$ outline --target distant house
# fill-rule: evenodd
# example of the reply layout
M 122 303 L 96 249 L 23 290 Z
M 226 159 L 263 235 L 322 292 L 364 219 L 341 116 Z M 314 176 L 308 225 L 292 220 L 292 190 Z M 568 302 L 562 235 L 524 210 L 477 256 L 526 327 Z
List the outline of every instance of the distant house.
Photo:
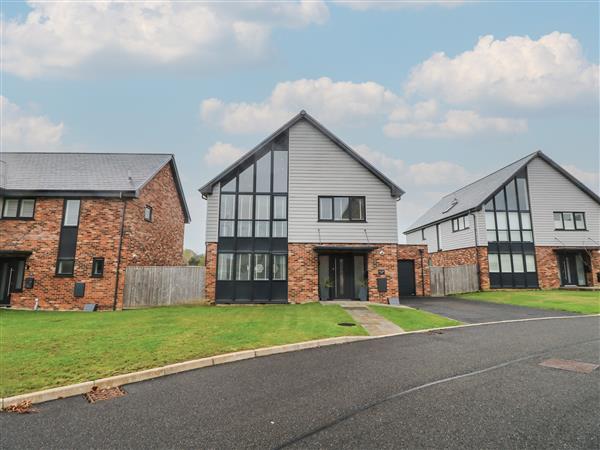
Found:
M 1 153 L 0 159 L 0 303 L 15 307 L 32 308 L 37 304 L 44 309 L 81 309 L 85 303 L 97 303 L 101 309 L 122 308 L 125 268 L 134 265 L 182 265 L 184 226 L 190 219 L 173 155 L 167 154 L 45 153 Z
M 557 288 L 561 286 L 583 286 L 600 285 L 600 197 L 542 152 L 535 152 L 495 172 L 444 197 L 421 217 L 405 232 L 408 244 L 427 244 L 434 266 L 453 266 L 467 264 L 478 264 L 480 271 L 480 284 L 482 288 Z
M 268 303 L 303 302 L 334 299 L 365 300 L 387 303 L 390 298 L 402 295 L 422 295 L 429 292 L 426 246 L 398 245 L 397 204 L 404 191 L 307 113 L 302 111 L 243 157 L 199 189 L 207 202 L 206 241 L 206 273 L 207 297 L 219 303 Z

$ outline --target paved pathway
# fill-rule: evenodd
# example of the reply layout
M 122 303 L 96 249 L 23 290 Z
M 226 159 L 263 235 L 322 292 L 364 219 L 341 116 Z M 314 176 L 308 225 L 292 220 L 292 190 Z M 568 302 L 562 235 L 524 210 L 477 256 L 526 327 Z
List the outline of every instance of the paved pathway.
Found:
M 532 318 L 566 316 L 575 316 L 579 314 L 560 311 L 536 309 L 527 307 L 470 300 L 453 297 L 412 297 L 408 298 L 401 298 L 400 303 L 407 306 L 427 311 L 466 323 L 479 323 L 495 321 L 519 319 Z
M 342 305 L 342 308 L 347 312 L 372 336 L 377 336 L 404 332 L 404 330 L 395 324 L 369 309 L 366 305 L 356 304 L 358 305 Z
M 0 448 L 84 448 L 271 449 L 283 447 L 352 449 L 431 448 L 467 449 L 546 448 L 600 448 L 600 369 L 589 373 L 578 373 L 541 366 L 542 361 L 555 358 L 598 364 L 600 319 L 596 316 L 478 326 L 445 330 L 441 333 L 406 334 L 393 337 L 282 354 L 221 365 L 125 386 L 126 396 L 89 405 L 82 396 L 35 405 L 39 413 L 20 415 L 0 412 Z

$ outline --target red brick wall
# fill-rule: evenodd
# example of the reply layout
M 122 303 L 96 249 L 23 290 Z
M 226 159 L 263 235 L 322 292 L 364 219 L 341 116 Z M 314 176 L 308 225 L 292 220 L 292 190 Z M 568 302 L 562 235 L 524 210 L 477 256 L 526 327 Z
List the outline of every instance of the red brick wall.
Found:
M 536 246 L 535 248 L 537 269 L 539 286 L 543 289 L 552 289 L 560 287 L 560 275 L 557 256 L 554 247 L 548 247 Z
M 397 256 L 399 260 L 414 260 L 415 275 L 416 291 L 416 295 L 421 296 L 430 296 L 430 273 L 428 261 L 429 256 L 427 248 L 427 245 L 414 245 L 398 244 L 398 252 Z M 423 292 L 423 278 L 424 280 L 425 292 Z M 419 249 L 423 250 L 422 257 L 419 251 Z
M 589 255 L 591 266 L 591 272 L 588 276 L 588 285 L 595 286 L 600 286 L 600 281 L 598 281 L 598 274 L 600 274 L 600 250 L 591 250 Z
M 443 251 L 430 254 L 432 265 L 438 267 L 451 267 L 455 266 L 477 264 L 479 261 L 479 268 L 480 272 L 479 277 L 480 286 L 482 290 L 490 290 L 489 273 L 489 265 L 487 251 L 487 247 L 469 247 L 460 249 Z
M 206 243 L 205 260 L 205 297 L 207 301 L 214 302 L 215 300 L 216 278 L 217 254 L 217 243 Z
M 314 250 L 315 244 L 305 244 L 289 243 L 288 248 L 288 298 L 291 303 L 303 303 L 319 300 L 318 283 L 318 255 Z M 394 244 L 372 244 L 379 248 L 369 253 L 367 260 L 369 301 L 380 303 L 388 303 L 390 297 L 398 297 L 397 267 L 398 253 L 398 246 Z M 378 292 L 376 279 L 380 277 L 378 273 L 380 269 L 384 270 L 387 281 L 387 292 L 383 293 Z M 356 246 L 356 244 L 334 244 L 349 247 Z
M 82 198 L 73 277 L 56 277 L 55 274 L 64 198 L 36 198 L 35 220 L 0 220 L 0 250 L 31 251 L 31 255 L 26 262 L 25 277 L 33 277 L 35 281 L 34 288 L 11 294 L 11 305 L 18 308 L 32 308 L 37 297 L 42 309 L 81 309 L 84 303 L 98 303 L 101 309 L 110 309 L 113 305 L 121 221 L 124 201 L 119 199 Z M 124 270 L 129 265 L 181 265 L 183 244 L 183 215 L 170 168 L 166 166 L 141 192 L 141 199 L 126 199 L 127 209 L 119 285 L 118 307 L 122 307 L 122 288 L 124 284 Z M 92 261 L 94 257 L 103 257 L 105 261 L 104 276 L 100 278 L 91 278 Z M 85 297 L 75 299 L 73 292 L 75 282 L 86 282 Z M 145 222 L 143 218 L 143 207 L 147 203 L 154 208 L 154 223 Z

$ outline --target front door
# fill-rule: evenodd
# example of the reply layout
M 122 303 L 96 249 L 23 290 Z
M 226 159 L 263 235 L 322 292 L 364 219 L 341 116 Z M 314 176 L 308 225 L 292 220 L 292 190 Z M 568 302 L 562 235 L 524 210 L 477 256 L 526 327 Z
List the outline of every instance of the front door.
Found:
M 353 260 L 352 255 L 345 255 L 336 255 L 332 257 L 334 277 L 334 298 L 339 299 L 353 299 L 357 298 L 354 292 L 354 279 Z
M 5 306 L 10 304 L 10 294 L 13 292 L 18 292 L 22 291 L 25 262 L 23 259 L 17 259 L 12 258 L 8 259 L 0 259 L 0 304 Z
M 586 285 L 585 272 L 583 257 L 580 253 L 563 253 L 558 255 L 561 278 L 561 285 L 565 286 L 570 285 L 578 285 L 582 286 Z
M 398 260 L 398 273 L 399 295 L 402 296 L 412 296 L 416 295 L 415 276 L 414 260 Z

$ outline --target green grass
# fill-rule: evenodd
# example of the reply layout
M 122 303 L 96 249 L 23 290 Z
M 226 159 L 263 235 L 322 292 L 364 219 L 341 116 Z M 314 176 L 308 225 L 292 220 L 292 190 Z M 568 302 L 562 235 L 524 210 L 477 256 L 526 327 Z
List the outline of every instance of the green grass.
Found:
M 390 321 L 394 323 L 406 331 L 412 331 L 449 326 L 460 325 L 461 322 L 431 313 L 410 308 L 396 308 L 374 305 L 370 305 L 369 308 Z
M 600 313 L 600 292 L 586 291 L 554 290 L 513 290 L 509 291 L 489 291 L 458 295 L 462 298 L 504 304 L 509 304 L 543 309 L 565 311 L 586 314 L 596 314 Z
M 186 306 L 98 313 L 66 312 L 0 311 L 0 393 L 2 397 L 155 367 L 177 362 L 235 351 L 345 335 L 367 335 L 362 327 L 340 327 L 339 322 L 356 322 L 339 306 L 323 306 L 319 304 L 295 305 L 230 306 L 226 307 Z

